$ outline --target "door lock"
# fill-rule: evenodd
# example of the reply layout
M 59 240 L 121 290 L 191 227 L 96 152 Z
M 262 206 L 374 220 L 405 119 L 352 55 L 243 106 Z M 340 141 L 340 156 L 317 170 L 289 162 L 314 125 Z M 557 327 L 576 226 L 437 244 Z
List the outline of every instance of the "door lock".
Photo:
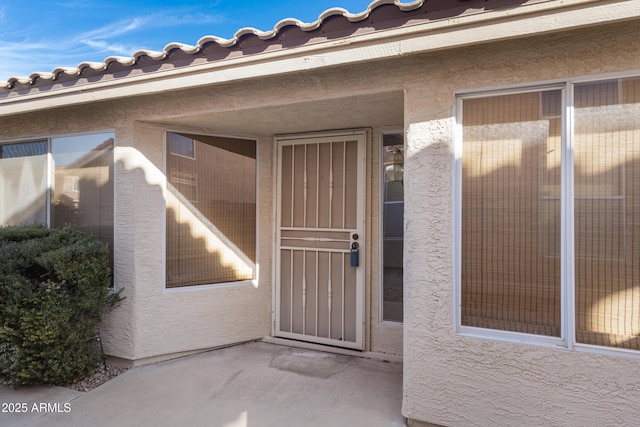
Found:
M 351 246 L 350 253 L 350 263 L 351 267 L 358 267 L 359 265 L 359 245 L 357 242 L 353 242 Z

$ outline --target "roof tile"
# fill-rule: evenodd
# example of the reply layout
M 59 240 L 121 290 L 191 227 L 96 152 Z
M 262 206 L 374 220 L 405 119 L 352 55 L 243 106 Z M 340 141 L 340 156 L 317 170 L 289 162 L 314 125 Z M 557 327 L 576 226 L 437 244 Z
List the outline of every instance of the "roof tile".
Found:
M 214 36 L 207 36 L 200 38 L 195 46 L 176 42 L 172 42 L 166 45 L 162 51 L 141 50 L 134 53 L 131 57 L 113 56 L 108 57 L 102 62 L 81 62 L 76 68 L 66 67 L 58 67 L 50 72 L 35 72 L 26 77 L 19 76 L 11 77 L 6 81 L 0 81 L 0 89 L 11 89 L 17 86 L 32 86 L 43 81 L 53 81 L 63 76 L 74 76 L 79 77 L 87 70 L 103 72 L 116 64 L 126 67 L 132 67 L 142 59 L 147 57 L 155 61 L 161 61 L 165 59 L 175 50 L 181 51 L 188 55 L 195 55 L 200 53 L 212 43 L 225 48 L 236 47 L 244 36 L 255 36 L 262 40 L 270 40 L 278 37 L 284 28 L 295 26 L 305 32 L 310 32 L 318 29 L 329 19 L 336 16 L 341 16 L 353 23 L 367 19 L 373 10 L 383 5 L 395 5 L 399 10 L 410 11 L 421 7 L 426 0 L 417 0 L 407 3 L 402 3 L 398 0 L 374 0 L 366 10 L 359 13 L 352 13 L 342 8 L 332 8 L 325 11 L 314 22 L 306 23 L 294 18 L 283 19 L 276 24 L 272 30 L 264 31 L 248 27 L 239 29 L 230 40 Z
M 194 45 L 173 42 L 166 45 L 162 51 L 142 50 L 135 52 L 131 57 L 113 56 L 108 57 L 102 62 L 83 62 L 74 67 L 58 67 L 50 72 L 35 72 L 26 77 L 11 77 L 6 81 L 0 81 L 0 95 L 9 96 L 8 92 L 19 91 L 24 94 L 34 87 L 43 88 L 61 83 L 68 85 L 73 81 L 95 81 L 104 78 L 116 78 L 122 75 L 136 74 L 165 68 L 166 63 L 170 63 L 172 67 L 181 67 L 195 63 L 217 61 L 239 55 L 247 55 L 276 49 L 289 48 L 325 39 L 329 36 L 333 38 L 342 37 L 368 30 L 373 31 L 405 24 L 409 19 L 425 19 L 428 13 L 430 19 L 437 19 L 476 10 L 499 7 L 507 7 L 525 3 L 547 0 L 418 0 L 403 3 L 399 0 L 374 0 L 363 12 L 353 14 L 342 8 L 331 8 L 320 14 L 317 20 L 307 24 L 295 18 L 287 18 L 278 22 L 271 31 L 263 31 L 253 28 L 240 28 L 230 40 L 214 36 L 204 36 Z M 376 21 L 373 16 L 376 9 L 380 10 L 383 22 Z M 371 18 L 371 25 L 351 25 Z M 317 30 L 322 30 L 322 34 L 314 35 Z M 404 12 L 414 12 L 405 16 Z M 423 15 L 419 10 L 424 7 Z

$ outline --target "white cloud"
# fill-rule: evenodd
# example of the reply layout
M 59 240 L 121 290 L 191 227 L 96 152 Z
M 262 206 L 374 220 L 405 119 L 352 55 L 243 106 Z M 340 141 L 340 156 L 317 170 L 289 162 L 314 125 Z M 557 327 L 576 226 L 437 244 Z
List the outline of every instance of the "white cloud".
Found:
M 76 40 L 83 45 L 89 47 L 94 54 L 99 52 L 105 55 L 122 55 L 127 56 L 132 54 L 136 49 L 131 46 L 127 46 L 119 40 L 127 34 L 137 30 L 144 24 L 144 20 L 139 18 L 135 18 L 127 21 L 119 21 L 109 24 L 97 29 L 78 35 Z
M 160 17 L 158 19 L 159 23 L 164 22 L 164 25 L 157 25 L 160 26 L 169 26 L 188 25 L 217 24 L 225 22 L 227 19 L 224 15 L 206 14 L 198 13 L 200 14 L 193 14 L 175 15 Z
M 27 49 L 13 50 L 9 47 L 4 46 L 0 48 L 0 57 L 3 59 L 0 62 L 0 81 L 6 80 L 10 77 L 24 77 L 28 76 L 34 72 L 50 72 L 57 66 L 68 66 L 73 67 L 75 64 L 66 60 L 58 55 L 52 55 L 48 48 L 35 49 L 31 48 Z
M 142 46 L 155 40 L 147 38 L 148 42 L 140 42 L 146 30 L 160 30 L 184 26 L 220 24 L 227 19 L 221 15 L 204 13 L 193 7 L 167 9 L 160 11 L 153 11 L 146 15 L 142 12 L 136 16 L 116 20 L 90 30 L 76 30 L 74 25 L 61 22 L 49 22 L 53 28 L 38 24 L 34 25 L 11 21 L 6 7 L 0 5 L 0 82 L 14 76 L 27 76 L 35 72 L 49 72 L 58 67 L 74 67 L 83 62 L 95 61 L 100 62 L 109 56 L 129 56 L 138 50 L 150 48 L 157 50 L 171 42 L 180 41 L 172 38 L 169 30 L 167 38 L 159 41 L 160 45 L 152 46 Z M 58 7 L 75 8 L 97 7 L 103 10 L 104 3 L 85 0 L 71 0 L 57 5 Z
M 224 22 L 225 18 L 221 15 L 201 14 L 193 14 L 181 13 L 177 10 L 172 10 L 140 17 L 117 21 L 79 35 L 77 39 L 82 44 L 107 54 L 130 55 L 142 48 L 121 42 L 127 35 L 136 32 L 141 32 L 145 30 L 160 29 L 179 26 L 191 25 L 214 24 Z M 154 49 L 159 49 L 165 45 L 176 40 L 167 39 L 162 41 L 162 46 L 155 46 Z
M 122 44 L 116 43 L 110 43 L 100 40 L 85 40 L 82 42 L 90 47 L 101 52 L 107 52 L 114 53 L 122 55 L 131 55 L 134 49 L 130 47 L 127 47 Z
M 134 18 L 129 20 L 122 20 L 111 23 L 104 26 L 78 35 L 77 38 L 81 41 L 96 39 L 100 40 L 111 39 L 137 30 L 145 25 L 147 18 Z

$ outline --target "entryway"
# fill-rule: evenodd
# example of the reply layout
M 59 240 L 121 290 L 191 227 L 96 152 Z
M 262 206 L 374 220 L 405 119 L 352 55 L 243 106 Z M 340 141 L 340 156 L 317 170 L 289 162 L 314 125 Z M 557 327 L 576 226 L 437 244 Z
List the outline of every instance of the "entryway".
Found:
M 367 132 L 360 130 L 321 134 L 284 136 L 276 138 L 278 170 L 277 176 L 276 259 L 276 295 L 275 336 L 359 350 L 364 349 L 364 333 L 365 259 L 364 255 L 365 229 L 365 152 Z

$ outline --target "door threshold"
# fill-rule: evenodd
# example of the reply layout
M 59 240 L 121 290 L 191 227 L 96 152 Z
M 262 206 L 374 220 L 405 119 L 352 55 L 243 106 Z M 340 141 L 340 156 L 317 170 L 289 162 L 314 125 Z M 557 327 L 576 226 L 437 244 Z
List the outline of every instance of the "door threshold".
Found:
M 266 336 L 260 341 L 267 343 L 292 347 L 338 354 L 388 362 L 399 363 L 403 363 L 403 357 L 401 356 L 369 351 L 360 351 L 347 349 L 331 346 L 294 340 L 270 336 Z

